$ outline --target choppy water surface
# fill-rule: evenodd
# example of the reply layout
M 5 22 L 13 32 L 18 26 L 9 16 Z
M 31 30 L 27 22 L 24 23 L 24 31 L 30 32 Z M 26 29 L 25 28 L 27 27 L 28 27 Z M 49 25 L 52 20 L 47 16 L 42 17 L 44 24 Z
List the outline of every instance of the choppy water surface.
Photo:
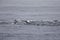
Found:
M 60 40 L 60 26 L 53 26 L 55 27 L 51 26 L 34 26 L 30 25 L 32 26 L 26 25 L 0 25 L 0 40 Z
M 0 25 L 0 40 L 60 40 L 60 26 L 35 26 L 35 25 L 15 25 L 15 24 L 5 24 L 6 25 L 2 24 L 2 25 Z M 14 19 L 27 19 L 27 20 L 54 20 L 54 19 L 57 19 L 60 20 L 60 14 L 59 14 L 59 11 L 56 11 L 58 8 L 49 7 L 49 8 L 47 8 L 47 9 L 45 7 L 0 7 L 0 21 L 8 21 L 8 22 L 13 21 Z M 58 14 L 56 14 L 57 12 Z M 52 10 L 54 10 L 52 11 Z M 50 13 L 52 13 L 50 14 Z M 50 9 L 51 8 L 51 9 Z M 46 9 L 46 10 L 45 10 Z M 44 14 L 45 13 L 45 14 Z

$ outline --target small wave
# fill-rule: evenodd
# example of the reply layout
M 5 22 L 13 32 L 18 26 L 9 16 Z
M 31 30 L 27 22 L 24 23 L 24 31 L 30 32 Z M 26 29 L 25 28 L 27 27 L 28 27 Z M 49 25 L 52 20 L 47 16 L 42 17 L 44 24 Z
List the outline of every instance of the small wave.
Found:
M 0 21 L 0 24 L 10 24 L 21 25 L 32 25 L 43 26 L 60 26 L 60 22 L 57 20 L 51 21 L 53 22 L 49 21 L 39 21 L 27 20 L 19 20 L 21 21 L 17 20 L 13 20 L 13 22 L 5 21 Z

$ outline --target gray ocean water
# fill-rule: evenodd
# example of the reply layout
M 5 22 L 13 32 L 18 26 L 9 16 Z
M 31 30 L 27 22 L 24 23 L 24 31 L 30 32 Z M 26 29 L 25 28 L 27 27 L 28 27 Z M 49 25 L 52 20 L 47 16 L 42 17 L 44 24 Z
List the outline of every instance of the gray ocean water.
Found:
M 0 0 L 0 21 L 8 21 L 9 22 L 14 20 L 15 19 L 19 19 L 23 20 L 21 19 L 30 20 L 38 20 L 36 21 L 43 20 L 56 20 L 54 19 L 60 20 L 60 7 L 59 3 L 60 5 L 60 0 L 50 0 L 52 1 L 48 0 L 44 1 L 45 0 L 41 1 L 43 0 L 38 1 L 40 0 L 34 0 L 36 1 L 32 0 L 26 0 L 25 1 L 23 0 L 18 1 L 20 0 L 14 0 L 16 1 L 12 0 L 11 1 L 9 0 Z M 60 26 L 42 26 L 28 25 L 22 25 L 8 24 L 3 24 L 1 25 L 0 23 L 0 40 L 60 40 Z
M 12 6 L 8 6 L 6 7 L 0 7 L 0 19 L 14 19 L 12 18 L 18 19 L 22 19 L 35 20 L 56 20 L 54 19 L 59 20 L 60 20 L 60 8 L 58 7 L 46 7 L 48 6 L 44 7 L 45 6 L 41 7 L 20 7 Z

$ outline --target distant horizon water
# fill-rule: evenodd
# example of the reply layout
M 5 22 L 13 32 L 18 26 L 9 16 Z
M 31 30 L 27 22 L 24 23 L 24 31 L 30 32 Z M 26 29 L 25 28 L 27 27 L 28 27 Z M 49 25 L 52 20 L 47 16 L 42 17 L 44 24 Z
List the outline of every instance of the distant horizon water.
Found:
M 18 18 L 24 19 L 37 20 L 43 20 L 41 19 L 46 20 L 52 20 L 56 19 L 60 20 L 60 0 L 0 0 L 0 19 L 13 19 L 17 18 L 20 19 Z

